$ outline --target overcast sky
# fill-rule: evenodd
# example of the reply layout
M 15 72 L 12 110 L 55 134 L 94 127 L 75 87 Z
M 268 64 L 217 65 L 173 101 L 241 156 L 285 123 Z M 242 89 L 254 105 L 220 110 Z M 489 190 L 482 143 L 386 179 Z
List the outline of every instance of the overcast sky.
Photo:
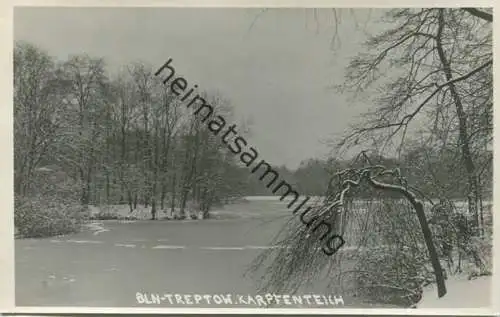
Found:
M 248 139 L 266 161 L 278 165 L 284 164 L 294 169 L 301 160 L 313 157 L 323 157 L 329 150 L 320 140 L 344 131 L 366 107 L 347 103 L 346 98 L 327 87 L 342 82 L 344 68 L 350 58 L 358 52 L 365 37 L 355 26 L 355 20 L 350 13 L 343 10 L 339 30 L 340 45 L 332 50 L 332 38 L 335 32 L 332 9 L 323 9 L 316 17 L 311 10 L 297 9 L 275 9 L 259 14 L 259 9 L 120 8 L 16 8 L 14 18 L 14 39 L 34 43 L 62 61 L 70 54 L 86 53 L 92 56 L 105 57 L 110 72 L 133 61 L 144 61 L 158 68 L 171 56 L 175 69 L 184 76 L 190 85 L 198 84 L 199 89 L 220 91 L 233 104 L 238 119 L 252 119 L 252 135 Z M 357 22 L 362 24 L 368 11 L 360 11 L 355 14 Z

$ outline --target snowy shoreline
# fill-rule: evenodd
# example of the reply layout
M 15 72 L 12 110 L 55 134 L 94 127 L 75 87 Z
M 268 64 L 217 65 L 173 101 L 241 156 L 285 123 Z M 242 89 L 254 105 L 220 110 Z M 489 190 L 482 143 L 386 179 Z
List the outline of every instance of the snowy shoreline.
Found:
M 466 276 L 462 275 L 458 276 L 452 276 L 446 281 L 447 293 L 442 298 L 438 298 L 435 283 L 424 288 L 421 300 L 417 303 L 416 308 L 490 308 L 492 303 L 491 299 L 492 295 L 492 276 L 481 276 L 474 279 L 468 280 Z

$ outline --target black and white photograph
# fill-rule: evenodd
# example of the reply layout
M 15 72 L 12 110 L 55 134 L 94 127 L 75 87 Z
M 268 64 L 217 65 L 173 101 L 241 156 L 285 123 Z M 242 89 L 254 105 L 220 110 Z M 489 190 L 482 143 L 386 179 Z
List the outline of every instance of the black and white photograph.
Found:
M 263 312 L 281 309 L 337 311 L 352 309 L 407 309 L 413 312 L 436 308 L 490 310 L 494 309 L 493 228 L 493 9 L 489 7 L 407 7 L 361 8 L 108 6 L 104 7 L 18 6 L 13 8 L 12 84 L 13 191 L 12 229 L 14 252 L 15 307 L 28 308 L 205 309 L 250 309 Z

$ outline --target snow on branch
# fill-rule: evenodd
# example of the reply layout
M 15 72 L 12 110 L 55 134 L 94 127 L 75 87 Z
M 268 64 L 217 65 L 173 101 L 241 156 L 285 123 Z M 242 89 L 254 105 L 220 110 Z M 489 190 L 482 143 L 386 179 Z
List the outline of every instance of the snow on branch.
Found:
M 360 239 L 359 234 L 364 235 L 366 230 L 364 226 L 359 227 L 359 222 L 364 223 L 367 217 L 371 217 L 369 213 L 361 212 L 358 206 L 349 203 L 360 193 L 356 192 L 364 183 L 374 189 L 390 192 L 399 193 L 411 203 L 421 226 L 425 242 L 429 251 L 430 259 L 438 285 L 438 295 L 443 296 L 446 292 L 442 272 L 432 240 L 431 233 L 424 212 L 424 206 L 417 197 L 414 190 L 409 186 L 398 168 L 390 169 L 382 165 L 372 164 L 365 153 L 361 153 L 356 160 L 360 157 L 364 158 L 364 164 L 370 165 L 358 168 L 346 168 L 332 175 L 329 188 L 323 201 L 314 206 L 308 215 L 308 225 L 304 226 L 293 217 L 275 238 L 274 243 L 276 247 L 265 251 L 255 260 L 250 269 L 254 273 L 264 266 L 265 271 L 259 278 L 267 291 L 283 291 L 292 292 L 298 290 L 301 286 L 310 282 L 326 269 L 333 270 L 340 267 L 342 259 L 346 257 L 361 260 L 362 254 L 338 251 L 333 257 L 325 256 L 321 250 L 324 243 L 321 239 L 319 230 L 314 230 L 318 223 L 329 223 L 337 234 L 344 236 L 347 232 L 349 237 L 345 237 L 346 241 L 350 248 L 366 248 L 366 242 L 364 238 Z M 369 211 L 376 212 L 378 208 L 369 207 Z M 368 206 L 376 206 L 369 202 L 373 198 L 368 200 Z M 338 186 L 332 186 L 335 180 Z
M 484 11 L 474 8 L 463 8 L 463 10 L 467 11 L 467 12 L 476 17 L 478 17 L 486 21 L 491 22 L 493 21 L 493 15 Z

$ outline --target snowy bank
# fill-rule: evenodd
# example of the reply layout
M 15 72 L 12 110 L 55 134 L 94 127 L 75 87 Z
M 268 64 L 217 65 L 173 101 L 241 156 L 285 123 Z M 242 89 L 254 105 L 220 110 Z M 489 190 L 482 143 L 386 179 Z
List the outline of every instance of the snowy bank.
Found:
M 437 298 L 437 291 L 435 285 L 424 288 L 421 301 L 417 304 L 417 308 L 490 308 L 492 305 L 491 300 L 492 276 L 481 276 L 472 280 L 468 280 L 466 276 L 453 276 L 446 281 L 447 294 L 441 298 Z

